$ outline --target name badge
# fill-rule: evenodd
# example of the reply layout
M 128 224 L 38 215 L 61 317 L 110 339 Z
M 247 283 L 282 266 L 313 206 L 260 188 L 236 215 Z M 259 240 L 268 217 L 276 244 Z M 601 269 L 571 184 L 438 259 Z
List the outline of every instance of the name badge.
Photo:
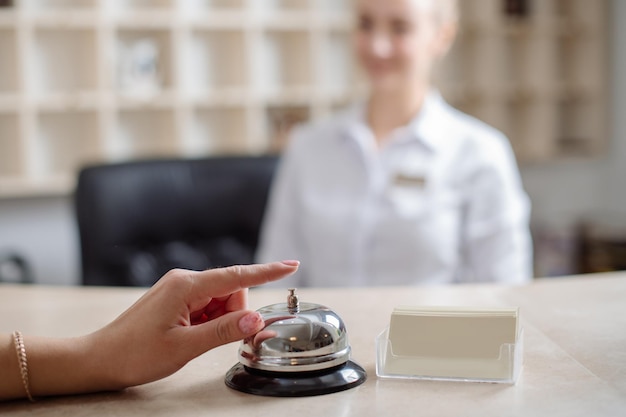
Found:
M 397 173 L 393 180 L 394 185 L 405 187 L 411 187 L 423 189 L 426 185 L 426 178 L 422 175 L 413 175 L 401 173 Z

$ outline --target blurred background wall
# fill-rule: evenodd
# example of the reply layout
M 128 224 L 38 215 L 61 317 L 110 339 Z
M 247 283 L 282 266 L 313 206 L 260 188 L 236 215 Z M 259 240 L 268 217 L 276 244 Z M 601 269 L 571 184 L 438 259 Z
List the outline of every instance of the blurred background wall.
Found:
M 580 263 L 577 238 L 583 224 L 591 224 L 598 234 L 620 235 L 626 240 L 626 119 L 626 80 L 622 74 L 626 73 L 626 29 L 623 24 L 626 20 L 626 1 L 612 0 L 609 26 L 610 92 L 608 118 L 609 143 L 607 151 L 591 158 L 522 164 L 521 169 L 524 185 L 533 202 L 533 229 L 535 236 L 537 276 L 555 275 L 578 272 Z M 52 284 L 79 284 L 79 246 L 71 195 L 56 192 L 6 196 L 0 198 L 0 253 L 18 253 L 31 262 L 36 282 Z

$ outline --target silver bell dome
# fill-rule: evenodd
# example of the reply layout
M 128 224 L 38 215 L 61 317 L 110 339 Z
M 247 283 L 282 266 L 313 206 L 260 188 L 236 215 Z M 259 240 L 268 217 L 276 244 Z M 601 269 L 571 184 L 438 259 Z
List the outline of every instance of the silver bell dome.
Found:
M 253 369 L 276 372 L 300 372 L 317 371 L 332 368 L 346 363 L 350 357 L 350 347 L 344 323 L 335 312 L 322 305 L 299 301 L 294 289 L 289 289 L 288 302 L 270 305 L 257 310 L 263 317 L 267 326 L 254 336 L 243 340 L 239 350 L 239 360 L 241 364 Z

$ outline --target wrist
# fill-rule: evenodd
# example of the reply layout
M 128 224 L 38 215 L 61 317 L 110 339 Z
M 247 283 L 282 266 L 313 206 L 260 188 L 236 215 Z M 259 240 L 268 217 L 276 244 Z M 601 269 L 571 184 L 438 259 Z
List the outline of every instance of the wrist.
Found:
M 84 366 L 86 377 L 91 381 L 92 391 L 117 391 L 128 387 L 131 385 L 126 381 L 123 364 L 116 356 L 115 348 L 105 336 L 99 331 L 80 338 L 81 351 L 79 360 Z
M 90 336 L 60 339 L 25 336 L 24 340 L 28 357 L 31 393 L 35 397 L 42 396 L 76 394 L 112 390 L 123 388 L 114 379 L 106 367 L 107 361 L 102 350 L 94 342 Z
M 19 362 L 15 349 L 14 341 L 12 336 L 8 334 L 0 334 L 0 368 L 2 377 L 0 379 L 0 401 L 25 397 L 26 393 L 21 380 Z

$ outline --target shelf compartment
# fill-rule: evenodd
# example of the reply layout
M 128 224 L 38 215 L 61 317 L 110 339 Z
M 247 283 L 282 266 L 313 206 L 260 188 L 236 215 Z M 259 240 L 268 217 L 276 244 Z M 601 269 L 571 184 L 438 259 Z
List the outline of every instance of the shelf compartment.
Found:
M 266 0 L 253 3 L 255 17 L 259 18 L 258 22 L 262 24 L 265 28 L 272 30 L 302 30 L 302 28 L 310 27 L 313 23 L 314 15 L 307 0 Z
M 533 11 L 533 5 L 530 0 L 502 0 L 502 12 L 506 17 L 511 18 L 518 19 L 527 18 Z M 547 3 L 545 0 L 541 3 Z
M 16 29 L 18 25 L 17 26 L 18 18 L 18 13 L 14 7 L 4 6 L 5 7 L 0 6 L 0 29 L 6 28 L 11 29 Z
M 252 4 L 267 13 L 278 12 L 304 12 L 310 10 L 310 4 L 309 0 L 268 0 L 258 1 L 252 1 Z M 312 0 L 317 1 L 319 0 Z
M 557 151 L 561 156 L 576 157 L 588 157 L 593 155 L 598 150 L 599 138 L 599 133 L 604 132 L 603 121 L 596 107 L 596 103 L 592 100 L 576 99 L 566 99 L 559 102 L 559 130 L 556 143 Z
M 595 0 L 594 2 L 590 2 L 587 0 L 556 0 L 555 8 L 558 14 L 564 18 L 590 24 L 594 26 L 598 27 L 597 22 L 602 22 L 606 21 L 608 9 L 606 0 Z
M 16 40 L 17 36 L 15 31 L 11 30 L 0 29 L 0 57 L 3 57 L 0 60 L 0 95 L 4 93 L 11 93 L 19 91 L 18 65 L 17 61 L 18 57 Z
M 463 83 L 486 92 L 503 90 L 508 88 L 520 81 L 521 76 L 525 71 L 525 62 L 516 54 L 524 55 L 524 42 L 513 38 L 505 37 L 494 34 L 478 35 L 470 38 L 464 43 L 462 71 Z M 485 65 L 486 61 L 490 65 Z
M 329 14 L 338 14 L 336 13 L 345 14 L 349 14 L 352 9 L 352 0 L 314 0 L 314 3 L 324 11 Z
M 557 156 L 555 142 L 559 136 L 558 115 L 558 106 L 555 100 L 538 97 L 513 101 L 509 103 L 509 117 L 508 122 L 510 127 L 507 132 L 517 156 L 521 160 L 538 162 L 547 161 Z
M 106 2 L 110 8 L 119 13 L 127 13 L 146 12 L 150 13 L 155 12 L 160 12 L 175 11 L 175 0 L 106 0 Z
M 510 136 L 513 130 L 509 123 L 510 108 L 506 106 L 506 98 L 492 98 L 482 97 L 477 99 L 471 99 L 461 105 L 467 113 L 485 122 L 495 128 Z
M 169 30 L 155 29 L 119 29 L 116 38 L 117 43 L 116 48 L 116 84 L 119 95 L 134 96 L 153 96 L 172 89 L 174 84 L 173 78 L 172 41 L 172 34 Z
M 501 79 L 509 79 L 507 86 L 511 89 L 522 89 L 528 86 L 530 82 L 526 75 L 533 71 L 533 67 L 537 64 L 533 60 L 531 46 L 528 37 L 523 34 L 515 33 L 502 39 L 505 46 L 501 50 L 500 59 L 497 61 L 500 66 L 501 72 L 499 75 Z
M 0 177 L 16 177 L 22 174 L 22 167 L 20 161 L 22 161 L 20 129 L 19 128 L 19 117 L 15 114 L 0 114 Z
M 287 143 L 291 131 L 295 125 L 308 121 L 311 117 L 311 110 L 308 106 L 302 105 L 300 106 L 271 106 L 266 109 L 266 122 L 268 126 L 269 137 L 269 147 L 271 151 L 276 152 L 282 151 Z
M 206 30 L 219 29 L 236 29 L 242 31 L 246 30 L 251 21 L 246 2 L 243 0 L 184 0 L 179 3 L 181 8 L 180 10 L 183 17 L 188 22 L 190 29 L 202 29 Z
M 21 0 L 22 7 L 32 12 L 52 12 L 61 11 L 65 12 L 70 11 L 95 11 L 98 6 L 98 0 Z
M 472 38 L 460 34 L 452 45 L 448 53 L 437 66 L 434 72 L 434 80 L 438 87 L 444 90 L 458 90 L 467 74 L 466 65 L 466 52 L 469 47 L 467 44 Z
M 240 91 L 248 86 L 247 73 L 248 66 L 245 53 L 246 49 L 245 33 L 238 31 L 213 31 L 195 30 L 190 35 L 190 40 L 184 54 L 186 73 L 182 80 L 185 92 L 192 97 L 197 98 L 221 92 Z
M 233 12 L 244 11 L 246 8 L 246 0 L 183 0 L 181 5 L 187 13 L 192 14 L 198 13 L 225 12 Z
M 99 159 L 98 130 L 98 122 L 97 111 L 80 111 L 64 112 L 42 112 L 38 114 L 36 133 L 31 154 L 34 158 L 31 162 L 31 170 L 35 177 L 62 176 L 73 176 L 82 165 Z
M 553 90 L 555 81 L 560 80 L 558 57 L 558 42 L 553 38 L 538 35 L 528 38 L 527 52 L 526 57 L 526 66 L 523 71 L 522 81 L 523 85 L 535 90 Z
M 459 4 L 460 13 L 464 20 L 472 25 L 490 25 L 499 24 L 502 20 L 504 13 L 504 4 L 503 0 L 461 0 Z
M 606 49 L 598 46 L 606 42 L 599 42 L 598 38 L 599 34 L 587 34 L 585 37 L 581 36 L 577 39 L 573 39 L 569 37 L 562 38 L 558 45 L 558 65 L 559 81 L 570 87 L 583 87 L 593 89 L 598 89 L 597 81 L 608 78 L 608 72 L 606 69 Z
M 74 28 L 91 28 L 95 26 L 97 21 L 98 4 L 98 0 L 22 0 L 23 8 L 32 16 L 35 27 L 57 28 L 61 29 Z
M 351 34 L 343 31 L 329 31 L 324 35 L 323 46 L 323 54 L 316 60 L 319 67 L 319 72 L 322 77 L 321 84 L 327 93 L 334 97 L 344 95 L 354 90 L 363 80 L 362 75 L 358 76 L 360 72 L 356 64 L 352 46 Z
M 0 95 L 0 114 L 5 113 L 14 113 L 19 110 L 19 105 L 21 97 L 18 93 L 5 93 Z
M 266 93 L 275 93 L 283 90 L 296 89 L 311 85 L 312 81 L 312 71 L 311 46 L 309 34 L 305 31 L 273 30 L 265 33 L 262 53 L 265 54 L 261 62 L 265 62 L 264 66 L 260 68 L 260 87 Z
M 247 145 L 249 141 L 247 129 L 247 110 L 242 107 L 205 107 L 192 109 L 190 128 L 184 144 L 186 155 L 194 157 L 214 154 L 245 153 L 248 149 Z
M 97 57 L 97 43 L 96 34 L 93 30 L 83 29 L 37 29 L 34 36 L 34 44 L 30 51 L 30 74 L 32 92 L 37 96 L 58 93 L 73 93 L 97 90 L 98 71 L 96 67 Z
M 522 160 L 537 159 L 537 151 L 533 149 L 532 136 L 532 113 L 531 111 L 532 105 L 530 101 L 520 100 L 515 100 L 508 103 L 507 108 L 508 112 L 508 116 L 505 122 L 507 127 L 503 131 L 507 136 L 511 144 L 513 150 L 517 158 Z
M 114 137 L 110 138 L 109 156 L 115 160 L 124 160 L 134 158 L 140 158 L 173 155 L 177 154 L 176 137 L 176 124 L 173 110 L 167 109 L 134 109 L 117 112 L 117 125 L 114 133 Z

